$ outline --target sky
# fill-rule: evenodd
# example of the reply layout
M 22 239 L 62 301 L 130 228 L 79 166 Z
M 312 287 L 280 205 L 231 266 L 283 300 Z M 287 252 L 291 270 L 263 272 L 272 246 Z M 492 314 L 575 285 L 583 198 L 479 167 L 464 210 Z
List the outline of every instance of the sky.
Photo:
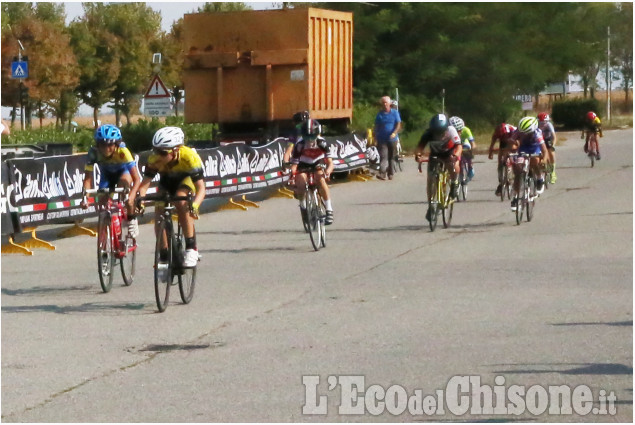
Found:
M 147 6 L 161 13 L 162 17 L 162 30 L 169 32 L 173 23 L 187 13 L 195 12 L 199 7 L 203 6 L 206 2 L 191 2 L 169 1 L 163 2 L 146 2 Z M 65 5 L 67 19 L 67 23 L 83 15 L 83 9 L 80 1 L 70 1 L 66 2 L 57 2 Z M 272 2 L 244 2 L 255 10 L 262 9 L 272 8 Z

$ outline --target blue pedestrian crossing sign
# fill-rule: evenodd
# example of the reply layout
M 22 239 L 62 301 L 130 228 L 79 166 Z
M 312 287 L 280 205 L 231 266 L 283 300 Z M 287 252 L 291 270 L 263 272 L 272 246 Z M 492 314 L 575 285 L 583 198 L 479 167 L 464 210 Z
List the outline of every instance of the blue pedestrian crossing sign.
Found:
M 24 61 L 14 61 L 11 65 L 11 70 L 12 70 L 11 74 L 12 78 L 16 79 L 27 78 L 28 76 L 28 62 Z

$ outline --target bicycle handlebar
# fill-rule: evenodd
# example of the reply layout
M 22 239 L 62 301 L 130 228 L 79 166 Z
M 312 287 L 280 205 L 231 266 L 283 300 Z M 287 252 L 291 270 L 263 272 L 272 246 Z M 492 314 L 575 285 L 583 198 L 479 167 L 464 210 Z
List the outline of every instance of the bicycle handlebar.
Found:
M 123 193 L 127 190 L 125 188 L 117 187 L 114 189 L 90 189 L 86 190 L 87 195 L 88 194 L 99 193 Z

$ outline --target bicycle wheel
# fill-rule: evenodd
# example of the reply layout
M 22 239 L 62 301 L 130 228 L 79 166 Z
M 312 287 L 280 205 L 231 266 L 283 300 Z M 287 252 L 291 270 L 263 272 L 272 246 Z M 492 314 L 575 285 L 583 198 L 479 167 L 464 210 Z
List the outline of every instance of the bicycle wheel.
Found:
M 438 219 L 439 205 L 439 175 L 432 175 L 432 186 L 433 190 L 432 197 L 429 203 L 428 207 L 430 211 L 430 216 L 429 225 L 432 232 L 436 229 Z
M 526 183 L 525 174 L 524 172 L 521 176 L 520 186 L 518 194 L 517 206 L 516 211 L 516 219 L 517 225 L 520 225 L 522 221 L 525 203 L 525 189 Z
M 192 268 L 181 268 L 177 271 L 175 271 L 178 277 L 179 293 L 184 304 L 188 304 L 193 298 L 196 280 L 196 271 L 197 267 L 196 266 Z M 174 254 L 183 257 L 185 250 L 185 239 L 182 233 L 182 230 L 179 224 L 178 232 L 176 236 Z
M 536 193 L 536 185 L 535 178 L 530 175 L 527 180 L 528 180 L 527 184 L 525 189 L 527 193 L 526 199 L 527 199 L 526 213 L 526 217 L 527 223 L 531 221 L 533 217 L 533 212 L 535 203 Z
M 99 216 L 98 223 L 97 253 L 98 271 L 101 288 L 105 294 L 111 290 L 113 278 L 114 260 L 112 240 L 111 216 L 109 212 L 101 212 Z
M 588 155 L 590 159 L 591 163 L 591 167 L 593 168 L 594 166 L 597 153 L 597 147 L 596 142 L 594 138 L 596 136 L 592 136 L 592 138 L 589 143 L 589 151 Z
M 451 197 L 451 185 L 449 181 L 446 181 L 445 187 L 443 193 L 443 205 L 441 209 L 442 214 L 443 226 L 444 228 L 448 228 L 451 223 L 452 218 L 453 214 L 454 201 Z
M 315 251 L 319 250 L 321 246 L 321 224 L 319 216 L 319 212 L 317 202 L 316 190 L 314 189 L 307 192 L 307 215 L 309 223 L 309 231 L 311 242 Z
M 122 233 L 120 243 L 120 265 L 123 281 L 126 286 L 130 286 L 133 282 L 136 265 L 136 256 L 137 246 L 135 238 L 129 235 L 127 226 L 122 226 Z
M 155 297 L 158 310 L 162 313 L 167 308 L 169 299 L 170 288 L 173 277 L 173 266 L 174 256 L 172 236 L 172 223 L 167 221 L 162 217 L 157 224 L 157 236 L 155 248 L 154 271 L 154 277 Z M 160 254 L 161 250 L 163 235 L 167 235 L 167 262 L 161 262 Z
M 319 208 L 320 223 L 321 235 L 320 234 L 321 240 L 321 245 L 322 247 L 326 247 L 326 223 L 325 225 L 326 212 L 325 205 L 324 205 L 322 197 L 318 194 L 317 201 Z

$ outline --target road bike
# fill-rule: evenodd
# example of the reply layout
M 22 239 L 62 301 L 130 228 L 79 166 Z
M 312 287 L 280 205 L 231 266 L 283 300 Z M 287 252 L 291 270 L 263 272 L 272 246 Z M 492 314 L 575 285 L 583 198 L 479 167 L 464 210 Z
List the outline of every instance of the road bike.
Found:
M 512 196 L 513 186 L 514 181 L 513 162 L 513 157 L 508 154 L 505 158 L 503 166 L 503 178 L 501 184 L 501 192 L 500 196 L 502 202 L 506 199 L 511 200 Z
M 154 259 L 154 283 L 156 304 L 159 312 L 164 312 L 168 306 L 170 291 L 170 287 L 178 284 L 182 302 L 187 305 L 193 298 L 196 280 L 197 267 L 187 268 L 183 266 L 185 251 L 185 239 L 182 228 L 175 213 L 176 208 L 174 203 L 180 201 L 187 201 L 192 213 L 192 196 L 172 196 L 166 193 L 160 193 L 138 198 L 138 204 L 154 201 L 157 209 L 157 203 L 163 203 L 163 212 L 157 217 L 155 225 L 156 239 Z M 175 233 L 173 219 L 177 218 L 177 228 Z
M 516 165 L 522 167 L 520 174 L 520 185 L 518 195 L 518 199 L 515 212 L 517 225 L 521 225 L 524 213 L 528 222 L 532 221 L 535 202 L 537 197 L 536 190 L 536 180 L 534 175 L 529 166 L 531 158 L 539 155 L 530 155 L 525 153 L 519 154 L 515 153 L 509 155 L 514 158 Z
M 471 152 L 467 153 L 464 149 L 464 153 L 461 157 L 460 162 L 460 171 L 459 175 L 460 189 L 460 197 L 463 201 L 467 201 L 467 197 L 469 178 L 469 164 L 468 159 L 465 154 L 471 155 Z
M 306 214 L 301 216 L 304 228 L 309 233 L 312 246 L 316 252 L 322 247 L 326 247 L 326 226 L 325 222 L 326 216 L 326 211 L 322 197 L 319 192 L 318 187 L 320 177 L 317 174 L 317 170 L 326 168 L 322 163 L 314 169 L 306 171 L 307 176 L 305 188 L 305 195 Z
M 588 158 L 589 158 L 591 163 L 591 167 L 593 168 L 596 160 L 598 156 L 598 148 L 597 135 L 597 131 L 592 131 L 588 132 L 591 133 L 589 137 L 588 146 L 588 154 L 587 152 Z
M 455 199 L 451 197 L 451 181 L 448 169 L 447 169 L 443 160 L 436 156 L 430 156 L 428 160 L 432 165 L 429 175 L 433 192 L 429 203 L 430 217 L 429 224 L 431 231 L 435 230 L 437 225 L 439 212 L 441 212 L 444 228 L 448 228 L 451 222 L 453 215 L 453 211 Z M 419 168 L 421 172 L 421 163 Z
M 393 171 L 395 172 L 399 171 L 403 171 L 403 167 L 402 165 L 404 160 L 403 156 L 403 152 L 400 141 L 398 139 L 395 144 L 394 154 L 392 159 L 393 163 Z
M 127 194 L 127 190 L 123 188 L 115 188 L 114 190 L 98 189 L 91 189 L 86 191 L 87 194 L 96 194 L 98 202 L 97 255 L 98 271 L 101 287 L 104 293 L 111 291 L 115 265 L 119 261 L 122 277 L 125 285 L 130 286 L 133 282 L 135 272 L 137 244 L 135 239 L 128 232 L 128 227 L 121 224 L 128 221 L 127 213 L 122 200 Z M 99 199 L 107 197 L 104 201 Z

